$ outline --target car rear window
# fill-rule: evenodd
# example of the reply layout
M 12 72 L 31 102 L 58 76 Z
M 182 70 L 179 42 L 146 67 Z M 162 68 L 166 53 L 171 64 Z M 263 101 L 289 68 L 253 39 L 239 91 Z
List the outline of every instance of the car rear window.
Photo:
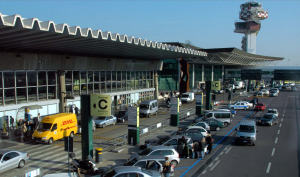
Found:
M 153 151 L 152 149 L 148 148 L 139 153 L 139 155 L 147 155 Z
M 125 166 L 132 166 L 138 161 L 136 160 L 138 159 L 134 158 L 125 163 Z
M 276 111 L 268 111 L 268 113 L 276 113 Z
M 263 106 L 263 104 L 257 104 L 257 106 Z

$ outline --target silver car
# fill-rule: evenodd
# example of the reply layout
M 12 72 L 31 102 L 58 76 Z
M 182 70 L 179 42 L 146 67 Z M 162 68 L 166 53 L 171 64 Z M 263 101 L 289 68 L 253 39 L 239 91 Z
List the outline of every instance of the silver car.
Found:
M 28 153 L 24 152 L 17 151 L 13 150 L 7 150 L 3 149 L 1 150 L 0 151 L 0 157 L 1 161 L 0 166 L 0 173 L 17 167 L 22 168 L 24 167 L 26 163 L 29 159 L 29 157 Z
M 111 115 L 112 116 L 103 116 L 103 117 L 101 116 L 94 119 L 96 126 L 96 127 L 100 127 L 104 128 L 108 125 L 115 125 L 117 121 L 117 118 L 115 116 Z
M 132 166 L 118 166 L 120 167 L 116 167 L 108 171 L 105 175 L 105 177 L 129 177 L 134 176 L 134 177 L 138 176 L 149 177 L 161 177 L 161 174 L 159 172 L 144 170 L 140 167 Z

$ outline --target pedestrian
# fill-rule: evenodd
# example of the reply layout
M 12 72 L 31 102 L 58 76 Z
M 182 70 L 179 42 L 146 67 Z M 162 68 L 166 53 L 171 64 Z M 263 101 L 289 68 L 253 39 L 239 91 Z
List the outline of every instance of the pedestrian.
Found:
M 199 147 L 200 143 L 197 141 L 195 141 L 193 145 L 193 152 L 194 150 L 193 154 L 195 154 L 195 158 L 199 158 L 200 157 L 200 153 L 199 149 L 200 151 Z
M 187 144 L 187 143 L 184 144 L 183 153 L 183 157 L 189 158 L 189 148 Z
M 10 117 L 10 121 L 11 127 L 14 131 L 14 119 L 11 115 Z
M 205 154 L 205 150 L 206 142 L 204 137 L 203 137 L 199 144 L 199 149 L 201 153 L 201 158 L 204 158 Z
M 39 120 L 37 116 L 36 118 L 33 119 L 34 123 L 34 129 L 37 129 L 38 124 Z
M 209 133 L 206 137 L 206 141 L 208 145 L 207 149 L 208 151 L 207 155 L 208 154 L 210 154 L 212 150 L 212 144 L 213 140 L 210 134 Z
M 20 119 L 18 123 L 19 131 L 21 129 L 22 123 L 22 119 Z
M 37 116 L 38 121 L 42 121 L 39 119 L 41 119 L 40 114 L 39 112 Z
M 79 112 L 79 110 L 77 106 L 75 106 L 75 113 L 78 118 Z
M 70 105 L 70 107 L 69 112 L 72 113 L 73 113 L 73 105 Z
M 165 157 L 165 163 L 163 165 L 163 171 L 164 177 L 170 177 L 171 168 L 171 164 L 168 157 Z
M 26 123 L 25 121 L 21 127 L 21 129 L 23 136 L 27 136 L 27 129 L 28 131 L 26 124 Z

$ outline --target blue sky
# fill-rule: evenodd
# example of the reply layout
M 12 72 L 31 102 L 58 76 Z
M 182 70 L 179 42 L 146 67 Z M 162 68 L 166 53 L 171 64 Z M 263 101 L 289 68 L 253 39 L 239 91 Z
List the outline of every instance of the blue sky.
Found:
M 66 23 L 70 26 L 79 26 L 82 28 L 91 28 L 95 30 L 99 29 L 103 31 L 107 31 L 159 42 L 180 42 L 185 43 L 188 39 L 193 45 L 204 48 L 219 48 L 232 47 L 241 48 L 241 40 L 244 35 L 234 33 L 234 23 L 239 17 L 240 5 L 246 1 L 230 1 L 221 0 L 217 1 L 173 1 L 169 0 L 165 1 L 106 1 L 59 1 L 45 0 L 43 1 L 0 1 L 0 12 L 5 15 L 11 15 L 18 14 L 25 18 L 37 18 L 42 21 L 53 21 L 57 24 Z M 257 1 L 263 4 L 263 8 L 269 11 L 269 18 L 262 21 L 262 26 L 257 38 L 257 54 L 260 55 L 272 56 L 285 58 L 282 62 L 278 62 L 277 66 L 284 65 L 300 66 L 300 23 L 299 19 L 300 15 L 300 1 Z

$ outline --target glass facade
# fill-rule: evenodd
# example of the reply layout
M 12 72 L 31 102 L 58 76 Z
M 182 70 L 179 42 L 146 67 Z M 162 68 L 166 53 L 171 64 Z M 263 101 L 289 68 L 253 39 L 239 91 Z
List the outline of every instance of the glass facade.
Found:
M 204 66 L 204 81 L 212 81 L 212 66 L 210 65 L 206 65 L 208 66 Z
M 160 72 L 159 70 L 158 73 L 159 77 L 158 78 L 159 90 L 179 90 L 179 75 L 178 77 L 179 69 L 179 63 L 174 59 L 170 59 L 168 60 L 163 60 L 163 68 Z M 154 83 L 149 83 L 152 84 Z M 153 77 L 152 75 L 151 77 Z
M 215 65 L 214 68 L 214 73 L 213 80 L 216 81 L 221 81 L 223 79 L 222 76 L 222 66 Z

